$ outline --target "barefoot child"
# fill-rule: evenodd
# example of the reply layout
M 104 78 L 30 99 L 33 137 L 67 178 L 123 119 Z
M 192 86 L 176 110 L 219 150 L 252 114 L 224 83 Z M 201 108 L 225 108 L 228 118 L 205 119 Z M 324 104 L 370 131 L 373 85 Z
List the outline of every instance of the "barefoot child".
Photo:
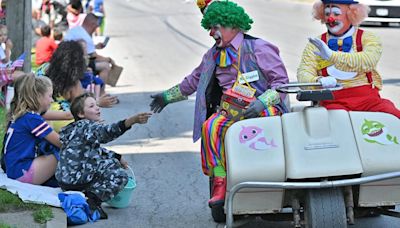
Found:
M 71 190 L 84 192 L 88 199 L 88 203 L 92 210 L 99 210 L 101 218 L 106 219 L 107 215 L 100 206 L 102 202 L 108 201 L 124 188 L 128 180 L 127 173 L 122 169 L 127 167 L 127 163 L 117 154 L 101 146 L 102 143 L 107 143 L 117 138 L 130 129 L 133 124 L 145 124 L 152 113 L 140 113 L 115 123 L 108 125 L 100 123 L 100 109 L 97 105 L 94 95 L 90 93 L 84 93 L 74 99 L 71 105 L 71 111 L 76 121 L 71 123 L 62 129 L 60 133 L 60 137 L 62 144 L 60 155 L 60 160 L 56 172 L 56 177 L 61 187 L 64 191 Z
M 57 161 L 59 149 L 61 145 L 58 134 L 46 123 L 41 114 L 46 112 L 49 108 L 52 101 L 52 94 L 53 92 L 51 80 L 45 76 L 39 77 L 29 74 L 18 77 L 14 82 L 15 94 L 11 103 L 11 107 L 10 111 L 11 121 L 7 131 L 4 143 L 4 159 L 6 172 L 8 177 L 22 182 L 40 185 L 45 185 L 54 187 L 58 185 L 54 177 Z

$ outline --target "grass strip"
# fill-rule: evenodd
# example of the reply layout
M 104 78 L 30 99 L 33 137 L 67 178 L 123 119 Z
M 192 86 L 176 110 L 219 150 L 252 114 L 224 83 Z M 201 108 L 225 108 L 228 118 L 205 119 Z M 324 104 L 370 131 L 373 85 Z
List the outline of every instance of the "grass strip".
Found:
M 17 196 L 11 193 L 6 190 L 0 189 L 0 213 L 13 212 L 17 211 L 36 210 L 44 206 L 42 205 L 35 204 L 29 203 L 25 203 Z
M 2 222 L 1 220 L 0 222 L 0 228 L 15 228 L 13 227 L 12 226 Z
M 42 224 L 46 223 L 46 222 L 51 220 L 54 216 L 50 207 L 46 206 L 42 206 L 38 208 L 33 212 L 33 217 L 35 222 Z

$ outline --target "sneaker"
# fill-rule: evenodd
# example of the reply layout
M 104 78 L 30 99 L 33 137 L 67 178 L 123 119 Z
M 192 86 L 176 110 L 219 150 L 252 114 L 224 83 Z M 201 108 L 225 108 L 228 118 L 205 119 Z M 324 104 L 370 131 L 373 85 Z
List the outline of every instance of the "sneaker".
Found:
M 103 209 L 101 206 L 97 206 L 96 210 L 98 211 L 100 215 L 100 219 L 108 219 L 108 215 L 107 214 Z

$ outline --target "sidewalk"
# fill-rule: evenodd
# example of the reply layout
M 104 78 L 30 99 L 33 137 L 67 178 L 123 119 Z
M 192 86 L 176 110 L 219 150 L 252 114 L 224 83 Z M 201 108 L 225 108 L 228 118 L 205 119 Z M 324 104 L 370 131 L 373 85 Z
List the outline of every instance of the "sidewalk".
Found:
M 51 220 L 46 223 L 46 228 L 66 228 L 67 226 L 67 222 L 66 215 L 63 209 L 59 208 L 52 207 L 53 215 L 54 216 L 52 220 Z
M 67 227 L 66 216 L 63 210 L 59 208 L 52 207 L 53 214 L 54 216 L 52 220 L 47 222 L 46 224 L 39 224 L 37 223 L 33 220 L 32 211 L 28 211 L 8 213 L 0 213 L 0 221 L 9 225 L 12 227 L 21 228 L 29 227 L 32 228 L 65 228 Z

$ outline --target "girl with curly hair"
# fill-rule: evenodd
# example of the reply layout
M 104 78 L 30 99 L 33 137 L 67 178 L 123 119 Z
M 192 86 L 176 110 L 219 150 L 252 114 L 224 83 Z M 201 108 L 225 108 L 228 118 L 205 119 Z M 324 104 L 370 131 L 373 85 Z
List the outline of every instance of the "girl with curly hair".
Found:
M 50 120 L 59 119 L 50 122 L 55 131 L 59 132 L 61 128 L 73 121 L 70 113 L 69 106 L 73 99 L 83 93 L 84 91 L 79 80 L 84 77 L 84 72 L 86 68 L 83 50 L 80 44 L 76 41 L 62 41 L 59 45 L 52 57 L 47 67 L 44 71 L 46 76 L 48 76 L 52 81 L 54 85 L 54 94 L 53 92 L 54 101 L 50 107 L 50 111 L 45 114 L 43 118 Z M 55 115 L 59 115 L 61 113 L 67 113 L 69 118 L 65 120 L 54 118 Z
M 46 120 L 57 120 L 50 122 L 57 133 L 64 126 L 72 122 L 72 116 L 69 109 L 70 102 L 76 97 L 84 93 L 84 90 L 81 84 L 81 79 L 83 79 L 87 66 L 84 51 L 79 41 L 62 41 L 59 45 L 48 64 L 38 69 L 37 75 L 46 75 L 53 81 L 54 87 L 54 101 L 50 107 L 50 111 L 43 115 Z M 100 107 L 109 107 L 117 102 L 117 98 L 108 94 L 105 94 L 99 98 L 98 103 Z
M 50 60 L 50 64 L 47 70 L 46 74 L 54 83 L 54 95 L 56 98 L 62 96 L 66 99 L 70 101 L 71 95 L 71 91 L 80 81 L 83 77 L 86 68 L 83 50 L 80 44 L 76 41 L 62 41 Z

